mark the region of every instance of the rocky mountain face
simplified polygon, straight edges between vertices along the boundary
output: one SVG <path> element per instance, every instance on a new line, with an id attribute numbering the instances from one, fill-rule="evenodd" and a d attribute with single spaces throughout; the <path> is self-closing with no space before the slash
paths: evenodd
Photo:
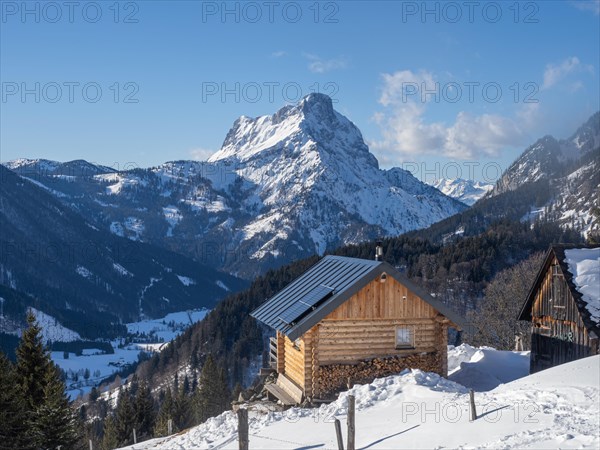
<path id="1" fill-rule="evenodd" d="M 67 195 L 47 187 L 41 188 L 38 181 L 30 181 L 0 165 L 0 298 L 2 305 L 0 331 L 9 331 L 24 320 L 26 307 L 33 307 L 55 318 L 64 326 L 77 332 L 84 338 L 111 337 L 122 331 L 123 323 L 149 317 L 161 317 L 170 312 L 203 307 L 211 308 L 231 291 L 242 289 L 247 283 L 234 277 L 160 247 L 126 239 L 97 227 L 75 212 L 63 202 Z"/>
<path id="2" fill-rule="evenodd" d="M 446 195 L 455 199 L 469 206 L 473 205 L 477 201 L 492 189 L 494 185 L 471 180 L 467 180 L 459 178 L 453 179 L 442 178 L 432 182 L 431 185 Z"/>
<path id="3" fill-rule="evenodd" d="M 416 179 L 407 171 L 400 169 L 382 170 L 366 145 L 358 128 L 348 119 L 334 110 L 330 98 L 322 94 L 310 94 L 297 104 L 284 107 L 272 115 L 255 118 L 241 117 L 235 121 L 222 146 L 207 162 L 181 161 L 168 162 L 158 167 L 117 172 L 99 166 L 96 173 L 66 175 L 36 168 L 36 161 L 20 161 L 7 164 L 14 170 L 40 184 L 100 228 L 133 240 L 151 243 L 182 253 L 199 261 L 249 279 L 266 270 L 315 253 L 323 254 L 326 250 L 383 236 L 397 235 L 407 231 L 425 227 L 465 209 L 465 205 Z"/>
<path id="4" fill-rule="evenodd" d="M 547 220 L 579 230 L 586 236 L 592 231 L 597 230 L 600 225 L 592 212 L 599 208 L 600 184 L 600 112 L 597 112 L 568 139 L 558 140 L 551 136 L 545 136 L 528 148 L 524 152 L 504 173 L 489 195 L 496 196 L 530 184 L 547 184 L 548 194 L 532 205 L 529 214 L 523 219 L 538 220 Z"/>

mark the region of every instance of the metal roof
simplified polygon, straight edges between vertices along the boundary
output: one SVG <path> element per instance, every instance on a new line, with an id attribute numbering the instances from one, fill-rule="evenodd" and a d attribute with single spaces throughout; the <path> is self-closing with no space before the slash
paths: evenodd
<path id="1" fill-rule="evenodd" d="M 256 309 L 250 315 L 270 327 L 287 335 L 291 340 L 295 340 L 307 331 L 371 281 L 385 272 L 389 276 L 394 278 L 423 300 L 428 303 L 458 326 L 465 328 L 464 320 L 439 301 L 433 298 L 411 282 L 393 267 L 386 262 L 330 255 L 323 258 L 302 275 Z M 315 291 L 328 291 L 322 287 L 333 289 L 321 299 L 307 303 L 305 299 L 313 297 Z M 310 304 L 312 307 L 298 308 L 297 304 Z"/>

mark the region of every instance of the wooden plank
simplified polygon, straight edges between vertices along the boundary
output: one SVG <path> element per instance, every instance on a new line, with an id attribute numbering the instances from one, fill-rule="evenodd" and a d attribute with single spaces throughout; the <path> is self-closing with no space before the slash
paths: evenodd
<path id="1" fill-rule="evenodd" d="M 281 387 L 273 383 L 265 384 L 265 389 L 270 393 L 276 397 L 281 403 L 287 406 L 291 406 L 296 405 L 295 399 L 290 395 Z"/>
<path id="2" fill-rule="evenodd" d="M 433 323 L 434 316 L 430 317 L 424 318 L 371 318 L 367 320 L 363 319 L 336 319 L 328 318 L 324 319 L 319 323 L 324 327 L 331 326 L 346 327 L 350 327 L 358 325 L 362 325 L 377 326 L 383 323 L 395 323 L 401 325 L 409 325 Z"/>
<path id="3" fill-rule="evenodd" d="M 276 385 L 285 391 L 290 397 L 294 399 L 296 403 L 301 403 L 303 395 L 303 390 L 298 386 L 289 378 L 282 374 L 278 376 L 277 380 Z"/>
<path id="4" fill-rule="evenodd" d="M 436 312 L 432 307 L 392 278 L 388 277 L 385 283 L 381 283 L 378 277 L 341 305 L 326 318 L 344 320 L 354 318 L 391 318 L 418 317 L 426 318 L 435 316 Z"/>

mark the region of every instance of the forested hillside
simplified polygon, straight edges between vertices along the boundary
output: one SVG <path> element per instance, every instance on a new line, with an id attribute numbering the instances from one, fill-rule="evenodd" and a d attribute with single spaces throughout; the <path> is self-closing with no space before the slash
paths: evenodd
<path id="1" fill-rule="evenodd" d="M 533 253 L 546 250 L 552 242 L 579 242 L 581 238 L 579 234 L 550 223 L 531 224 L 505 220 L 494 223 L 483 233 L 443 245 L 434 243 L 420 236 L 405 235 L 384 240 L 385 259 L 403 271 L 414 281 L 463 314 L 477 307 L 477 302 L 482 298 L 484 289 L 496 273 L 527 258 Z M 263 357 L 265 333 L 269 332 L 248 315 L 251 311 L 316 262 L 318 258 L 314 257 L 293 263 L 280 269 L 271 271 L 259 278 L 244 292 L 231 296 L 219 303 L 206 319 L 189 329 L 158 355 L 140 365 L 138 375 L 156 385 L 173 374 L 176 369 L 187 367 L 190 378 L 208 354 L 214 355 L 220 366 L 228 369 L 229 382 L 232 387 L 238 383 L 249 384 L 254 376 L 247 371 L 250 363 Z M 334 254 L 372 259 L 375 245 L 372 241 L 361 245 L 341 248 Z"/>

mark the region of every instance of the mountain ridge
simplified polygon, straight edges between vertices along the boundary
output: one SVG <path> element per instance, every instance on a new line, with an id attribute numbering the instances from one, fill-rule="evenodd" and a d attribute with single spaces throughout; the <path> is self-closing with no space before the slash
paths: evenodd
<path id="1" fill-rule="evenodd" d="M 359 129 L 348 119 L 334 110 L 331 99 L 324 94 L 310 94 L 295 105 L 287 105 L 271 115 L 252 118 L 242 116 L 234 122 L 220 149 L 206 162 L 180 161 L 168 162 L 154 168 L 123 171 L 107 171 L 87 177 L 58 177 L 48 172 L 40 173 L 36 180 L 98 227 L 128 238 L 162 246 L 245 278 L 251 278 L 271 268 L 345 244 L 353 244 L 383 236 L 389 236 L 424 227 L 463 210 L 465 205 L 422 183 L 404 169 L 382 170 L 363 139 Z"/>

